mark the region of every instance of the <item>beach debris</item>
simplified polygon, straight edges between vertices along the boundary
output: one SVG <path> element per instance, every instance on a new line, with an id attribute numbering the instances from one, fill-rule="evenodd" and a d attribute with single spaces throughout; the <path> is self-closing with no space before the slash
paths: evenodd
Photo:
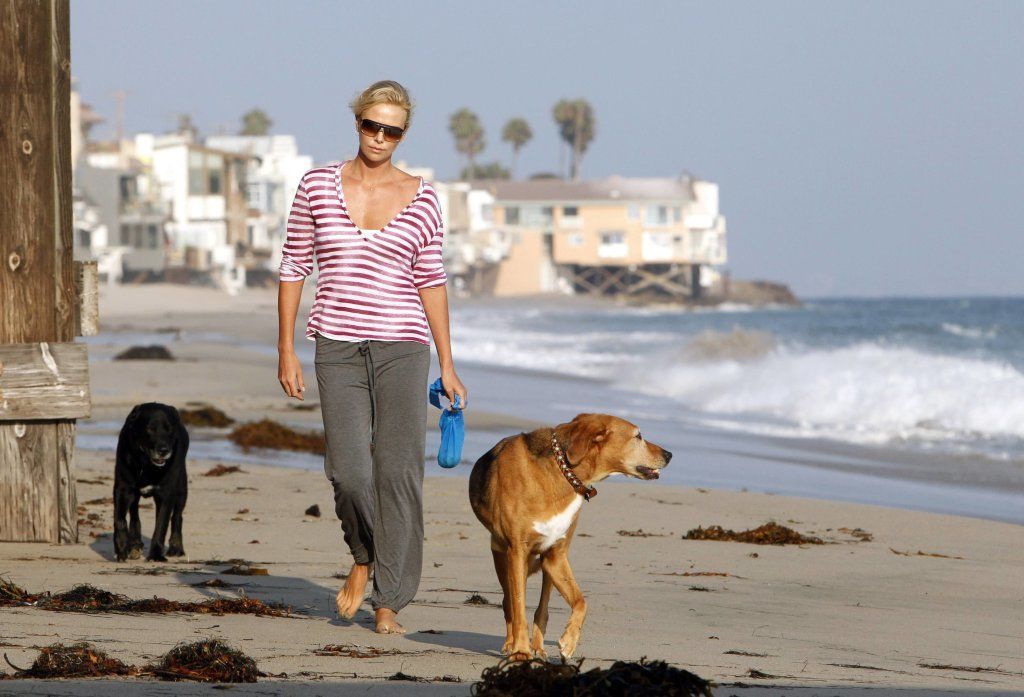
<path id="1" fill-rule="evenodd" d="M 946 664 L 919 663 L 918 667 L 937 670 L 947 670 L 978 673 L 982 672 L 1009 675 L 1021 675 L 1021 673 L 1016 673 L 998 668 L 994 667 L 983 667 L 961 666 Z"/>
<path id="2" fill-rule="evenodd" d="M 257 422 L 246 423 L 235 428 L 228 436 L 231 441 L 246 451 L 252 448 L 264 448 L 282 450 L 303 451 L 321 455 L 325 453 L 325 440 L 323 431 L 314 431 L 306 433 L 295 430 L 269 419 L 264 419 Z"/>
<path id="3" fill-rule="evenodd" d="M 952 559 L 958 559 L 962 561 L 963 557 L 957 556 L 952 556 L 935 553 L 926 553 L 920 550 L 919 549 L 916 553 L 908 551 L 901 551 L 891 548 L 890 551 L 895 554 L 902 556 L 921 556 L 937 558 Z"/>
<path id="4" fill-rule="evenodd" d="M 194 587 L 217 588 L 231 588 L 236 587 L 240 584 L 233 584 L 218 578 L 210 579 L 198 583 L 190 584 Z"/>
<path id="5" fill-rule="evenodd" d="M 445 633 L 441 630 L 429 629 L 421 630 L 414 633 L 417 634 L 424 634 L 441 635 Z"/>
<path id="6" fill-rule="evenodd" d="M 113 505 L 113 497 L 102 497 L 86 501 L 82 504 L 83 506 L 96 505 Z"/>
<path id="7" fill-rule="evenodd" d="M 331 645 L 326 645 L 321 648 L 314 651 L 315 655 L 326 656 L 337 656 L 362 659 L 396 655 L 407 655 L 415 652 L 407 652 L 396 649 L 385 649 L 377 647 L 364 647 L 348 644 L 333 644 Z"/>
<path id="8" fill-rule="evenodd" d="M 617 530 L 617 535 L 625 537 L 639 537 L 643 538 L 650 537 L 664 537 L 666 534 L 646 532 L 641 528 L 634 531 L 628 530 Z"/>
<path id="9" fill-rule="evenodd" d="M 0 577 L 0 607 L 18 606 L 22 605 L 33 604 L 38 600 L 38 596 L 34 596 L 15 584 L 8 577 Z"/>
<path id="10" fill-rule="evenodd" d="M 491 603 L 484 597 L 478 593 L 474 593 L 468 597 L 464 602 L 464 604 L 471 605 L 490 605 Z"/>
<path id="11" fill-rule="evenodd" d="M 318 504 L 313 504 L 305 510 L 304 514 L 307 516 L 316 517 L 318 518 L 321 517 L 321 512 Z"/>
<path id="12" fill-rule="evenodd" d="M 756 669 L 748 669 L 747 677 L 758 679 L 773 679 L 777 677 L 773 675 L 765 673 Z"/>
<path id="13" fill-rule="evenodd" d="M 579 671 L 582 662 L 575 664 L 556 664 L 537 658 L 521 662 L 503 661 L 497 665 L 484 669 L 480 681 L 471 686 L 471 694 L 477 697 L 543 696 L 548 697 L 572 697 L 586 694 L 625 697 L 629 695 L 693 697 L 712 697 L 711 683 L 688 671 L 669 665 L 663 661 L 647 661 L 644 656 L 637 662 L 616 661 L 608 668 L 594 668 L 586 672 Z"/>
<path id="14" fill-rule="evenodd" d="M 158 597 L 136 600 L 100 589 L 87 584 L 81 584 L 64 593 L 40 598 L 36 604 L 46 610 L 95 613 L 100 612 L 115 612 L 165 614 L 173 612 L 187 612 L 203 614 L 250 614 L 259 616 L 286 617 L 290 615 L 290 607 L 276 603 L 268 604 L 253 598 L 218 598 L 197 602 L 180 602 Z"/>
<path id="15" fill-rule="evenodd" d="M 204 405 L 198 408 L 192 409 L 181 408 L 178 410 L 182 421 L 186 426 L 221 428 L 229 426 L 235 423 L 235 420 L 229 417 L 222 411 L 210 405 Z"/>
<path id="16" fill-rule="evenodd" d="M 229 466 L 219 463 L 203 473 L 203 476 L 213 477 L 217 477 L 235 473 L 247 473 L 240 466 L 234 465 Z"/>
<path id="17" fill-rule="evenodd" d="M 769 657 L 769 655 L 767 654 L 756 653 L 737 650 L 729 650 L 722 653 L 728 655 L 736 655 L 750 657 Z"/>
<path id="18" fill-rule="evenodd" d="M 224 574 L 252 576 L 261 576 L 268 575 L 268 571 L 266 568 L 256 567 L 244 563 L 242 564 L 236 564 L 221 572 Z"/>
<path id="19" fill-rule="evenodd" d="M 161 345 L 151 345 L 147 346 L 133 346 L 114 356 L 114 360 L 175 360 L 173 356 L 165 346 Z"/>
<path id="20" fill-rule="evenodd" d="M 95 479 L 79 478 L 75 479 L 78 484 L 100 485 L 104 485 L 108 482 L 113 480 L 113 478 L 108 476 L 101 476 Z"/>
<path id="21" fill-rule="evenodd" d="M 854 528 L 840 527 L 838 531 L 854 537 L 859 541 L 865 542 L 869 542 L 873 540 L 873 535 L 870 533 L 860 528 Z"/>
<path id="22" fill-rule="evenodd" d="M 189 680 L 203 682 L 228 683 L 256 683 L 259 672 L 255 662 L 252 658 L 216 639 L 209 639 L 197 642 L 179 645 L 169 651 L 159 663 L 148 666 L 147 671 L 158 677 L 168 680 Z"/>
<path id="23" fill-rule="evenodd" d="M 139 674 L 139 670 L 116 659 L 110 657 L 104 652 L 85 642 L 68 645 L 58 643 L 43 648 L 29 669 L 21 669 L 7 661 L 17 672 L 13 678 L 37 678 L 44 679 L 111 676 L 133 676 Z"/>
<path id="24" fill-rule="evenodd" d="M 292 403 L 288 404 L 289 408 L 296 411 L 310 411 L 315 409 L 319 407 L 319 402 L 310 402 L 308 403 Z"/>
<path id="25" fill-rule="evenodd" d="M 688 531 L 682 538 L 690 540 L 731 541 L 765 545 L 810 544 L 824 544 L 820 538 L 803 535 L 791 529 L 773 522 L 769 522 L 757 528 L 745 531 L 737 532 L 714 525 L 706 528 L 700 527 Z"/>
<path id="26" fill-rule="evenodd" d="M 687 589 L 691 591 L 708 592 L 712 592 L 712 589 L 702 586 L 692 585 Z"/>

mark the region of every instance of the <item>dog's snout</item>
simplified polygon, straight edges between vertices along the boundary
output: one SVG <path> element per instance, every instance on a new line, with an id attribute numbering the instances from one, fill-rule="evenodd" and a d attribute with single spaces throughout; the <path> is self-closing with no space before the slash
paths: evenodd
<path id="1" fill-rule="evenodd" d="M 668 464 L 672 457 L 672 452 L 668 451 L 669 450 L 662 449 L 662 453 L 665 461 L 666 466 Z"/>
<path id="2" fill-rule="evenodd" d="M 166 457 L 171 453 L 171 449 L 166 447 L 161 447 L 157 449 L 157 454 L 162 457 Z"/>

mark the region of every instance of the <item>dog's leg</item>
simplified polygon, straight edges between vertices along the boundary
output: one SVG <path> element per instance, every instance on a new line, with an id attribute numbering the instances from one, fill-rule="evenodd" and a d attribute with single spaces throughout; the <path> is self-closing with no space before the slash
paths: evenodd
<path id="1" fill-rule="evenodd" d="M 509 650 L 509 659 L 516 661 L 525 661 L 531 658 L 525 601 L 528 558 L 528 553 L 524 548 L 512 544 L 506 552 L 508 592 L 506 594 L 510 599 L 512 643 Z"/>
<path id="2" fill-rule="evenodd" d="M 552 582 L 549 575 L 546 571 L 542 571 L 542 584 L 540 597 L 534 617 L 534 621 L 532 633 L 531 647 L 536 657 L 546 658 L 547 654 L 544 648 L 544 636 L 548 620 L 548 607 L 552 586 Z"/>
<path id="3" fill-rule="evenodd" d="M 166 554 L 170 557 L 180 557 L 185 555 L 182 536 L 183 515 L 182 514 L 186 498 L 183 493 L 174 501 L 171 516 L 171 529 L 169 543 Z"/>
<path id="4" fill-rule="evenodd" d="M 571 608 L 570 618 L 565 630 L 559 641 L 560 652 L 564 662 L 572 657 L 578 644 L 582 627 L 586 614 L 586 603 L 570 567 L 566 549 L 564 545 L 558 545 L 549 550 L 543 559 L 543 566 L 545 577 L 550 577 L 552 582 Z"/>
<path id="5" fill-rule="evenodd" d="M 133 491 L 129 509 L 129 513 L 130 519 L 128 531 L 128 556 L 132 559 L 137 559 L 141 557 L 144 547 L 142 540 L 141 527 L 141 522 L 139 512 L 139 506 L 140 496 L 138 491 Z"/>
<path id="6" fill-rule="evenodd" d="M 147 560 L 152 561 L 167 561 L 164 551 L 164 543 L 172 510 L 172 502 L 157 494 L 154 498 L 156 509 L 156 520 Z"/>
<path id="7" fill-rule="evenodd" d="M 503 599 L 502 604 L 506 628 L 506 638 L 501 650 L 503 655 L 508 655 L 513 642 L 512 625 L 512 599 L 509 592 L 508 577 L 508 567 L 506 555 L 506 551 L 497 551 L 492 548 L 492 554 L 496 573 L 503 592 Z"/>
<path id="8" fill-rule="evenodd" d="M 122 488 L 115 490 L 114 498 L 114 531 L 113 538 L 115 554 L 117 561 L 122 562 L 128 559 L 130 538 L 127 520 L 127 516 L 131 503 L 131 493 Z"/>

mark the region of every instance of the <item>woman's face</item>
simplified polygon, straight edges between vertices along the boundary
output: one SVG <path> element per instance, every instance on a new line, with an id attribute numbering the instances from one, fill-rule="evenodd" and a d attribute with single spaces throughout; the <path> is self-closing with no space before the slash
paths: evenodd
<path id="1" fill-rule="evenodd" d="M 359 130 L 360 119 L 356 119 L 356 129 L 359 139 L 359 147 L 363 157 L 372 162 L 382 162 L 390 159 L 398 145 L 401 141 L 391 142 L 385 139 L 382 129 L 372 136 L 366 135 Z M 360 118 L 369 119 L 385 125 L 394 126 L 404 129 L 406 125 L 407 115 L 406 110 L 400 106 L 392 104 L 377 104 L 366 109 Z"/>

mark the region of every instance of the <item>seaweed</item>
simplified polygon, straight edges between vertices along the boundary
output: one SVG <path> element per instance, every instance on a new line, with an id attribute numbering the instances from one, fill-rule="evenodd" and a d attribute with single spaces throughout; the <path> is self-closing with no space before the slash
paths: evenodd
<path id="1" fill-rule="evenodd" d="M 491 604 L 486 598 L 479 594 L 475 593 L 466 598 L 463 604 L 472 605 L 489 605 Z"/>
<path id="2" fill-rule="evenodd" d="M 700 527 L 690 530 L 684 535 L 684 539 L 694 540 L 731 541 L 765 545 L 808 544 L 825 544 L 822 540 L 816 537 L 803 535 L 791 529 L 773 522 L 769 522 L 757 528 L 749 530 L 738 532 L 715 525 L 704 528 Z"/>
<path id="3" fill-rule="evenodd" d="M 227 474 L 238 473 L 245 473 L 240 466 L 235 465 L 227 466 L 221 463 L 219 463 L 203 473 L 203 476 L 214 477 L 223 476 Z"/>
<path id="4" fill-rule="evenodd" d="M 42 649 L 30 668 L 20 669 L 7 661 L 17 671 L 11 678 L 38 678 L 43 679 L 111 676 L 135 676 L 139 674 L 139 669 L 112 658 L 84 641 L 76 644 L 66 645 L 57 643 Z"/>
<path id="5" fill-rule="evenodd" d="M 321 512 L 318 504 L 314 504 L 306 509 L 304 513 L 306 516 L 317 517 L 317 518 L 321 517 Z"/>
<path id="6" fill-rule="evenodd" d="M 198 602 L 180 602 L 157 597 L 136 600 L 86 584 L 80 584 L 63 593 L 32 595 L 8 582 L 0 581 L 0 598 L 13 600 L 7 604 L 33 604 L 43 609 L 61 612 L 101 613 L 106 612 L 155 614 L 167 614 L 173 612 L 188 612 L 202 614 L 251 614 L 260 616 L 281 617 L 291 616 L 291 608 L 280 603 L 266 603 L 260 600 L 246 597 L 236 598 L 216 598 Z"/>
<path id="7" fill-rule="evenodd" d="M 220 428 L 229 426 L 235 423 L 235 420 L 229 417 L 222 411 L 210 405 L 205 405 L 195 409 L 188 409 L 182 408 L 178 410 L 183 423 L 188 426 Z"/>
<path id="8" fill-rule="evenodd" d="M 114 356 L 113 360 L 176 360 L 168 349 L 162 345 L 150 345 L 148 346 L 133 346 Z"/>
<path id="9" fill-rule="evenodd" d="M 323 431 L 315 431 L 307 433 L 300 432 L 269 419 L 264 419 L 257 422 L 250 422 L 237 427 L 228 435 L 229 439 L 244 450 L 248 450 L 252 448 L 264 448 L 281 450 L 302 451 L 321 455 L 325 453 L 325 439 Z"/>
<path id="10" fill-rule="evenodd" d="M 216 639 L 210 639 L 192 643 L 180 644 L 168 652 L 159 663 L 148 666 L 147 671 L 165 680 L 189 680 L 203 682 L 230 683 L 256 683 L 259 673 L 254 659 Z"/>
<path id="11" fill-rule="evenodd" d="M 522 662 L 504 661 L 483 671 L 480 681 L 471 686 L 471 694 L 477 697 L 572 697 L 578 695 L 605 695 L 609 697 L 624 697 L 628 695 L 695 697 L 711 697 L 711 683 L 688 671 L 669 665 L 663 661 L 647 661 L 644 656 L 637 662 L 616 661 L 608 669 L 594 668 L 586 672 L 580 672 L 580 664 L 555 664 L 537 658 Z"/>

